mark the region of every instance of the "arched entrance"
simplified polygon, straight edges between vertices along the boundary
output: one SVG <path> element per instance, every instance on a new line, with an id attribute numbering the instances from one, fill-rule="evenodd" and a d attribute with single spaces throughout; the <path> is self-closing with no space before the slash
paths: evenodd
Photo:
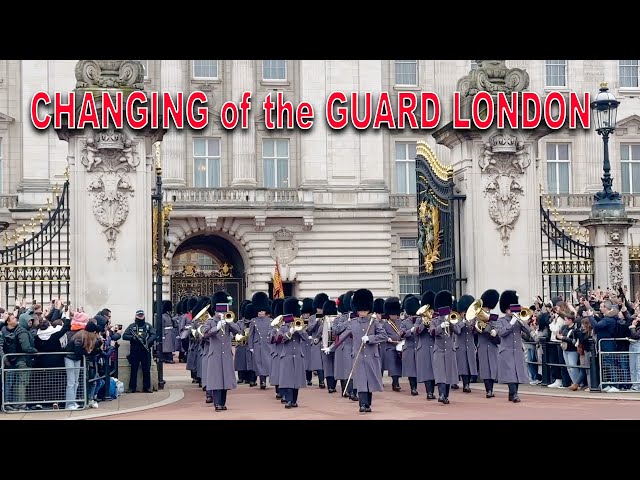
<path id="1" fill-rule="evenodd" d="M 232 311 L 238 316 L 238 308 L 245 295 L 245 269 L 242 256 L 231 242 L 217 235 L 204 233 L 189 238 L 179 245 L 172 258 L 171 271 L 171 301 L 175 304 L 185 297 L 205 295 L 210 296 L 217 291 L 225 291 L 233 297 Z"/>

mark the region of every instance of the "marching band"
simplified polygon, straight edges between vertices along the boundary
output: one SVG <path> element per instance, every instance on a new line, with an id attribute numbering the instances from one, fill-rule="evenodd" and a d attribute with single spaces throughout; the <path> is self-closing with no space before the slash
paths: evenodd
<path id="1" fill-rule="evenodd" d="M 462 380 L 462 393 L 471 393 L 470 383 L 476 378 L 484 383 L 487 399 L 494 398 L 493 387 L 496 382 L 508 386 L 508 401 L 519 404 L 518 385 L 528 381 L 524 364 L 523 336 L 529 333 L 530 310 L 519 305 L 518 293 L 512 290 L 486 290 L 479 298 L 466 294 L 457 299 L 447 290 L 425 292 L 420 298 L 408 294 L 402 302 L 398 297 L 375 298 L 369 289 L 348 290 L 334 300 L 324 293 L 300 300 L 295 297 L 270 300 L 265 292 L 257 292 L 240 306 L 238 319 L 230 308 L 234 299 L 225 292 L 217 292 L 211 297 L 185 298 L 176 304 L 175 323 L 180 326 L 179 338 L 186 353 L 186 368 L 191 371 L 192 380 L 206 392 L 205 403 L 212 403 L 216 412 L 227 410 L 227 392 L 243 382 L 266 390 L 268 381 L 275 388 L 276 398 L 288 409 L 298 407 L 299 389 L 313 386 L 313 375 L 318 377 L 318 387 L 333 395 L 339 387 L 342 396 L 358 402 L 359 412 L 372 412 L 373 392 L 383 391 L 384 372 L 392 379 L 392 392 L 401 392 L 400 377 L 408 378 L 410 395 L 419 395 L 417 383 L 424 383 L 427 400 L 436 400 L 434 388 L 438 388 L 438 403 L 450 405 L 450 392 Z M 497 306 L 502 314 L 491 313 Z"/>

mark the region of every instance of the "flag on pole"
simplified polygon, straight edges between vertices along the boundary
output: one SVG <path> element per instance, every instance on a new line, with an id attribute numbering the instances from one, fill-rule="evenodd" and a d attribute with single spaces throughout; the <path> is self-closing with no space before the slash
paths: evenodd
<path id="1" fill-rule="evenodd" d="M 273 278 L 273 299 L 280 298 L 284 298 L 284 290 L 278 261 L 276 258 L 275 268 Z"/>

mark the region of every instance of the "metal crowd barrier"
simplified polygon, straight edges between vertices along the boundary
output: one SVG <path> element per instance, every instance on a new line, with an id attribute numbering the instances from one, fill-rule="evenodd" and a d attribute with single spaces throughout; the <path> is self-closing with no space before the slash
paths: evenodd
<path id="1" fill-rule="evenodd" d="M 589 365 L 577 365 L 569 367 L 564 362 L 561 346 L 561 342 L 523 342 L 524 345 L 533 345 L 537 355 L 538 349 L 535 347 L 540 346 L 542 351 L 542 358 L 532 362 L 525 358 L 525 363 L 540 366 L 541 368 L 541 386 L 547 386 L 552 383 L 551 378 L 551 367 L 570 368 L 582 369 L 588 371 L 590 391 L 599 391 L 600 387 L 599 372 L 597 361 L 597 357 L 594 351 L 595 345 L 593 341 L 590 341 L 587 350 L 590 354 L 590 360 Z M 554 363 L 548 362 L 550 348 L 556 348 L 558 357 L 563 363 Z"/>
<path id="2" fill-rule="evenodd" d="M 31 354 L 17 353 L 9 353 L 4 355 L 4 360 L 1 367 L 2 408 L 3 412 L 48 411 L 66 408 L 67 388 L 71 393 L 77 377 L 77 387 L 74 401 L 81 410 L 87 407 L 87 365 L 83 356 L 79 367 L 39 367 L 44 359 L 54 356 L 66 356 L 69 352 L 48 352 Z"/>
<path id="3" fill-rule="evenodd" d="M 625 338 L 607 338 L 598 340 L 598 350 L 600 358 L 600 368 L 599 372 L 601 381 L 600 388 L 604 385 L 618 386 L 623 385 L 640 385 L 640 381 L 634 381 L 631 375 L 632 371 L 636 372 L 635 378 L 640 378 L 640 352 L 631 352 L 627 350 L 602 351 L 602 341 L 628 342 L 630 344 L 635 341 Z"/>

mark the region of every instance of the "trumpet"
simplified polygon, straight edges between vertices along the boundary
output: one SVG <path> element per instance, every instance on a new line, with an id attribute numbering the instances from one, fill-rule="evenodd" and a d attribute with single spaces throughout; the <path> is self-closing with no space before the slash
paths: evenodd
<path id="1" fill-rule="evenodd" d="M 418 315 L 422 317 L 423 324 L 428 328 L 430 327 L 431 322 L 433 314 L 433 311 L 429 305 L 424 305 L 415 313 Z"/>
<path id="2" fill-rule="evenodd" d="M 445 316 L 445 320 L 454 325 L 458 323 L 460 320 L 460 314 L 454 311 L 452 311 L 446 318 Z M 450 336 L 450 327 L 448 326 L 443 329 L 445 330 L 444 331 L 445 335 Z"/>
<path id="3" fill-rule="evenodd" d="M 225 312 L 223 315 L 224 320 L 228 322 L 235 322 L 235 315 L 233 311 L 227 311 L 229 312 Z"/>
<path id="4" fill-rule="evenodd" d="M 299 318 L 296 318 L 294 321 L 294 327 L 293 325 L 294 330 L 299 332 L 300 331 L 304 329 L 306 325 L 305 324 L 304 320 Z"/>
<path id="5" fill-rule="evenodd" d="M 483 333 L 486 329 L 488 325 L 489 319 L 488 313 L 483 310 L 483 303 L 481 299 L 477 299 L 471 304 L 467 310 L 466 315 L 466 319 L 470 321 L 476 318 L 475 328 L 478 333 Z"/>

